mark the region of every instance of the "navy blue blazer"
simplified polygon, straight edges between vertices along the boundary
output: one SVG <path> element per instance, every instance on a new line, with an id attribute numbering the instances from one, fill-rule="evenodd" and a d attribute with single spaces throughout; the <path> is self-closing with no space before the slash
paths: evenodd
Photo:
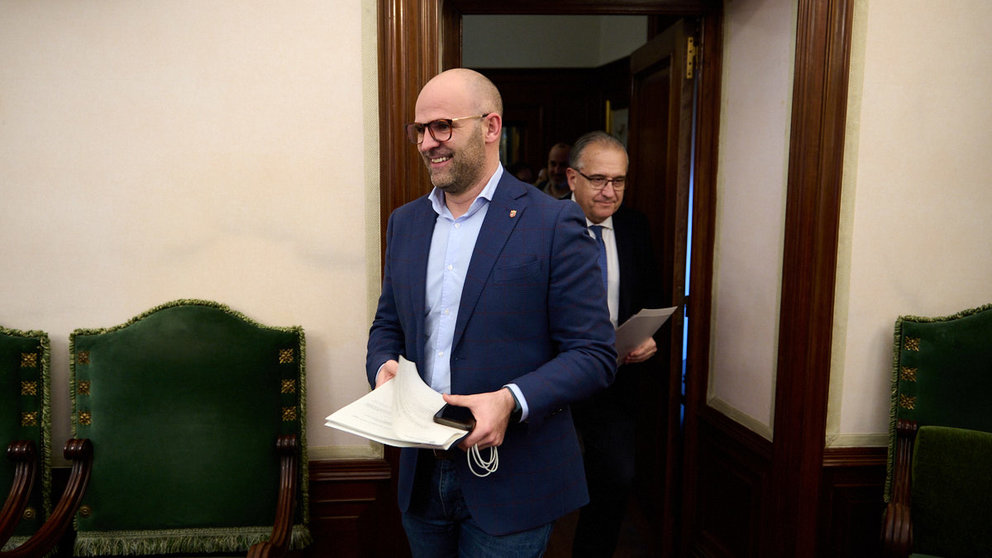
<path id="1" fill-rule="evenodd" d="M 614 331 L 609 319 L 594 240 L 587 236 L 584 217 L 578 204 L 556 200 L 504 172 L 490 203 L 466 275 L 456 323 L 451 356 L 451 389 L 456 395 L 496 391 L 509 382 L 518 385 L 527 401 L 530 415 L 525 423 L 510 424 L 501 447 L 498 472 L 481 479 L 470 473 L 464 460 L 458 460 L 462 492 L 473 517 L 489 534 L 506 534 L 543 525 L 587 503 L 588 497 L 580 450 L 568 406 L 608 386 L 616 373 Z M 368 341 L 367 374 L 371 386 L 382 363 L 401 355 L 423 369 L 427 261 L 436 216 L 426 195 L 397 209 L 389 218 L 382 291 Z M 418 450 L 404 449 L 401 454 L 398 499 L 403 512 L 409 508 Z"/>

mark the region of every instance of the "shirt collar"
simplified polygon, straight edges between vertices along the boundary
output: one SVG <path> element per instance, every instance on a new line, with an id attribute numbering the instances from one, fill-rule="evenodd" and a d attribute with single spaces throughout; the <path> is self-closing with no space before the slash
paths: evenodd
<path id="1" fill-rule="evenodd" d="M 604 229 L 608 229 L 612 230 L 613 228 L 612 219 L 612 215 L 599 223 L 595 223 L 591 222 L 588 218 L 586 220 L 587 228 L 594 225 L 601 225 Z"/>
<path id="2" fill-rule="evenodd" d="M 474 201 L 470 210 L 466 215 L 470 215 L 476 211 L 481 203 L 487 203 L 491 201 L 497 186 L 503 174 L 503 166 L 500 164 L 483 189 Z M 439 215 L 451 215 L 444 202 L 444 193 L 435 186 L 429 195 L 434 211 Z"/>

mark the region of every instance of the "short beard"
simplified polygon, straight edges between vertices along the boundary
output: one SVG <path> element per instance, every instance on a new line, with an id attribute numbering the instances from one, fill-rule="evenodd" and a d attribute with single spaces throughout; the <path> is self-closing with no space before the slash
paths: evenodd
<path id="1" fill-rule="evenodd" d="M 453 158 L 449 169 L 441 172 L 435 172 L 430 168 L 429 155 L 425 155 L 424 159 L 427 166 L 430 179 L 434 187 L 448 194 L 456 195 L 466 191 L 471 183 L 471 179 L 472 169 L 463 164 L 461 158 Z"/>
<path id="2" fill-rule="evenodd" d="M 485 145 L 481 137 L 475 138 L 462 148 L 456 152 L 440 146 L 429 151 L 421 154 L 427 168 L 433 186 L 447 194 L 457 195 L 466 191 L 480 180 L 485 164 Z M 435 173 L 430 167 L 430 158 L 438 156 L 451 156 L 451 163 L 447 169 L 440 173 Z"/>

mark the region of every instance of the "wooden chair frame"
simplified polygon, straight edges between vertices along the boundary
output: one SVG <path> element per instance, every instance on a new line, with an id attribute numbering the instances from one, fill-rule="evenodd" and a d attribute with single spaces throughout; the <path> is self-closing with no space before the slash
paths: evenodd
<path id="1" fill-rule="evenodd" d="M 883 516 L 882 544 L 883 554 L 886 558 L 905 558 L 911 553 L 913 538 L 911 515 L 911 472 L 913 447 L 918 429 L 916 421 L 901 419 L 897 421 L 896 430 L 897 438 L 893 469 L 892 493 Z"/>
<path id="2" fill-rule="evenodd" d="M 30 558 L 44 556 L 53 549 L 69 526 L 79 506 L 92 470 L 93 448 L 91 442 L 85 439 L 69 439 L 63 450 L 64 457 L 73 463 L 67 486 L 53 512 L 39 530 L 20 546 L 8 551 L 0 551 L 0 558 Z M 30 468 L 34 470 L 23 474 L 33 476 L 37 469 L 37 461 L 29 455 L 33 449 L 33 443 L 14 442 L 11 446 L 14 450 L 14 457 L 18 462 L 17 476 L 15 486 L 21 481 L 22 469 Z M 26 494 L 15 496 L 12 492 L 3 509 L 6 514 L 8 503 L 13 507 L 20 505 L 20 512 L 15 517 L 19 519 L 30 491 L 30 482 Z M 9 447 L 8 456 L 12 452 Z"/>
<path id="3" fill-rule="evenodd" d="M 271 536 L 268 541 L 255 544 L 248 551 L 248 558 L 276 558 L 284 556 L 287 552 L 291 538 L 294 512 L 296 506 L 297 478 L 299 465 L 298 441 L 296 435 L 280 435 L 277 440 L 276 447 L 280 457 L 280 469 L 279 492 L 275 520 Z"/>
<path id="4" fill-rule="evenodd" d="M 13 481 L 6 500 L 0 511 L 0 549 L 7 543 L 21 518 L 27 505 L 38 469 L 38 464 L 36 444 L 29 440 L 15 440 L 9 444 L 7 451 L 7 458 L 16 463 Z"/>

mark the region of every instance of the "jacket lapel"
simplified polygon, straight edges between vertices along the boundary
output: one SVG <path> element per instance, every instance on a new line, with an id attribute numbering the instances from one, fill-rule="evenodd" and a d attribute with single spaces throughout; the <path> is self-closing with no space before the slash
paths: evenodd
<path id="1" fill-rule="evenodd" d="M 503 248 L 512 232 L 521 218 L 528 204 L 526 188 L 505 171 L 494 194 L 478 236 L 463 287 L 455 328 L 452 347 L 458 346 L 466 325 L 475 308 L 482 291 Z"/>

